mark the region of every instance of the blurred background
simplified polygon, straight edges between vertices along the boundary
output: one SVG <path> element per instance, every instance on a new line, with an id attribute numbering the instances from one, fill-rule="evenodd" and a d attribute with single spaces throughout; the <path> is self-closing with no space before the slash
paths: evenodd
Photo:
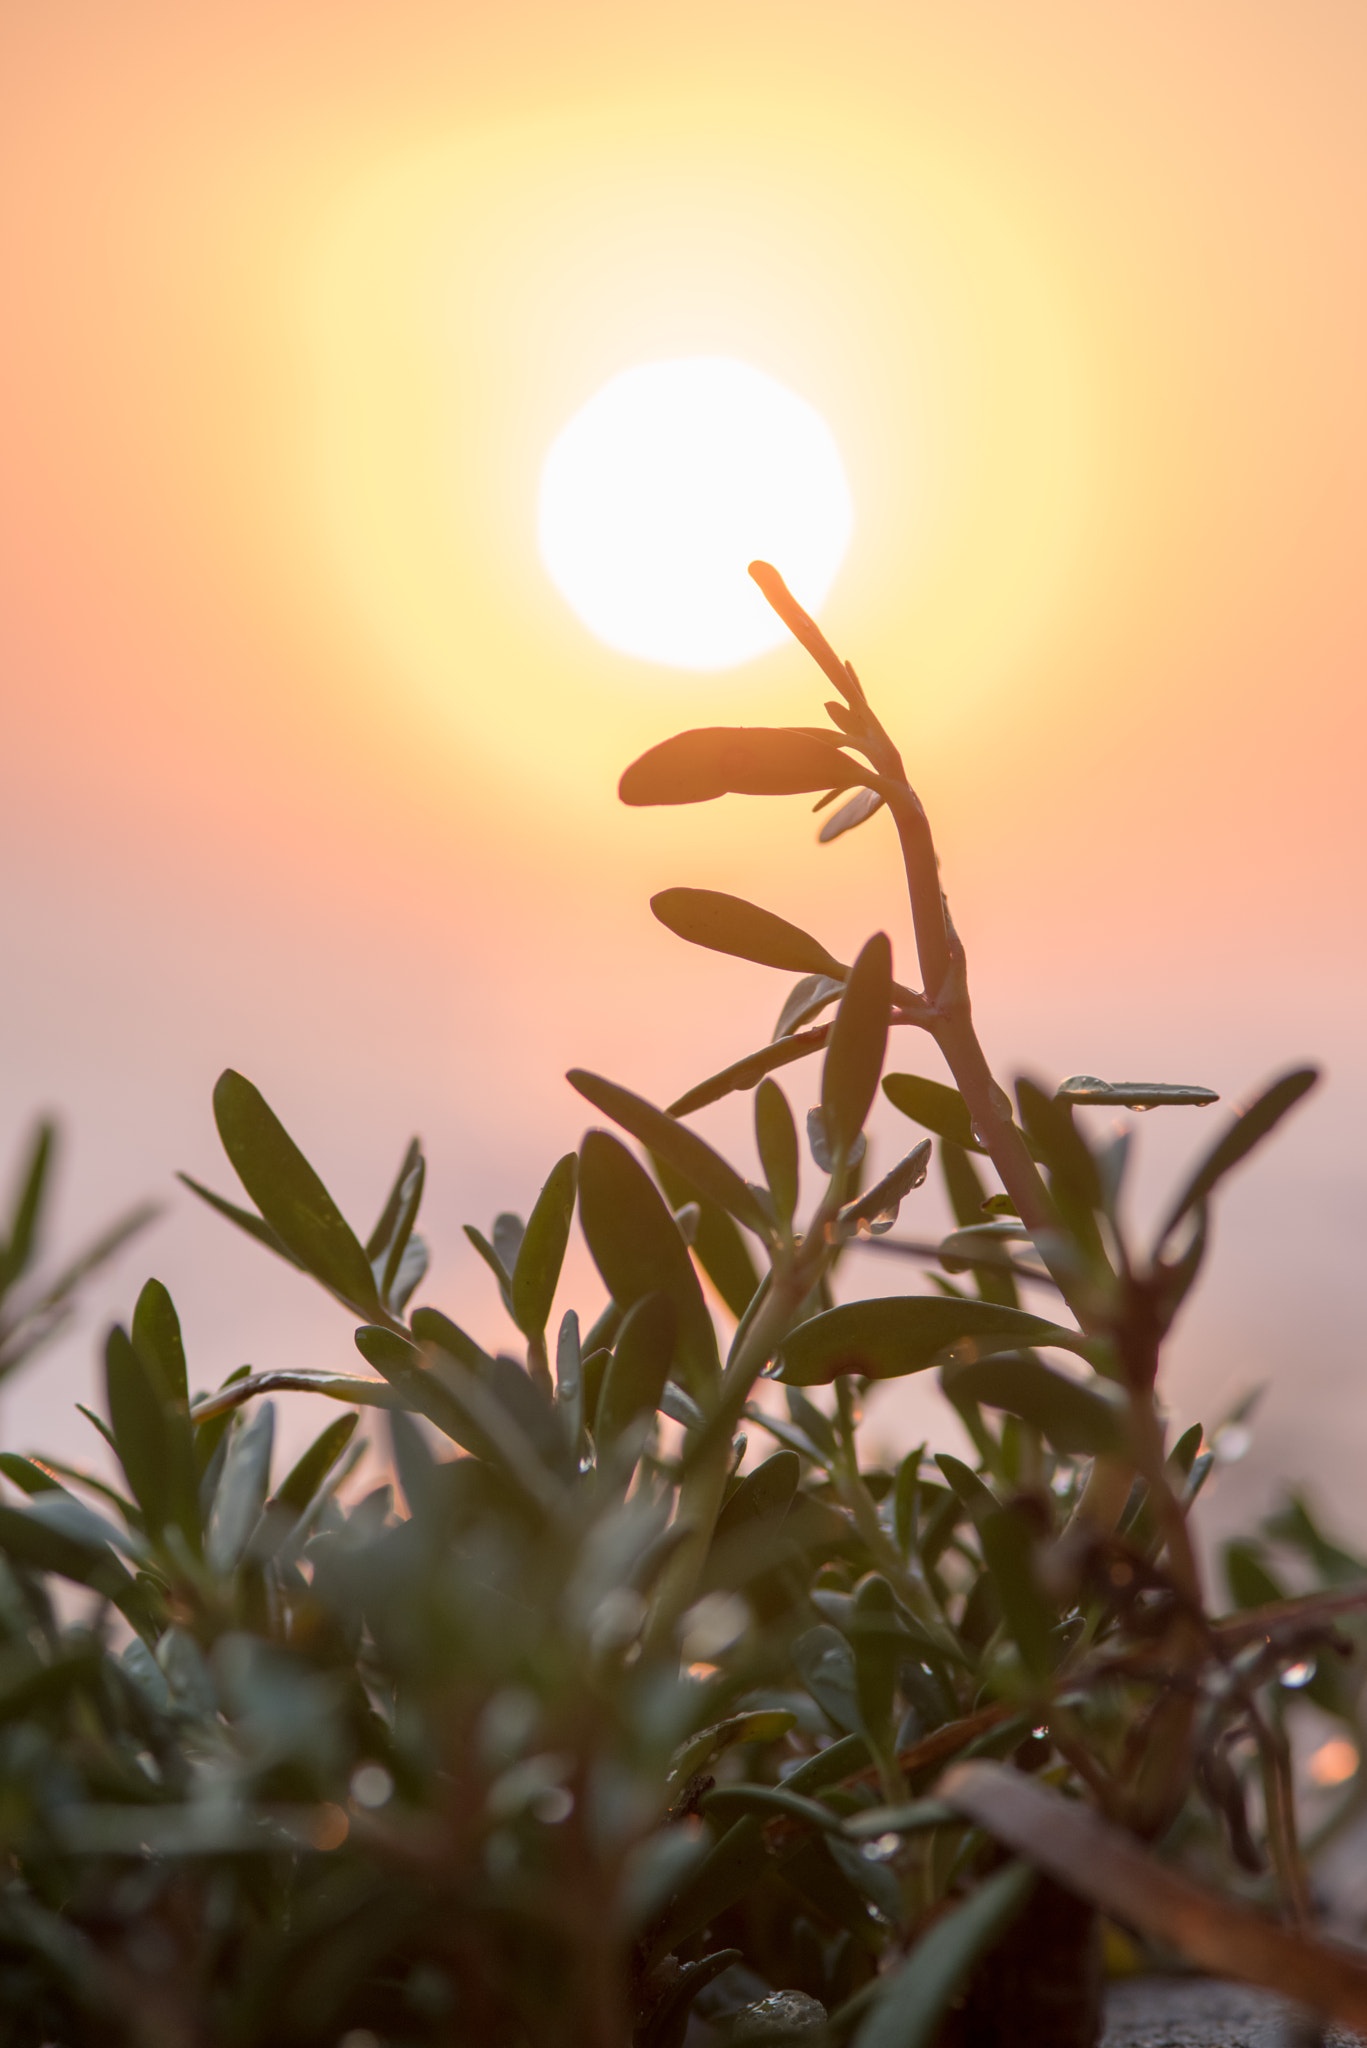
<path id="1" fill-rule="evenodd" d="M 1221 1202 L 1209 1276 L 1171 1352 L 1174 1413 L 1212 1425 L 1250 1385 L 1270 1380 L 1251 1451 L 1223 1472 L 1206 1513 L 1212 1529 L 1301 1479 L 1361 1542 L 1367 1423 L 1356 1257 L 1367 1217 L 1363 760 L 1367 509 L 1367 16 L 1354 0 L 1161 0 L 1142 9 L 1069 0 L 628 7 L 623 0 L 506 0 L 498 8 L 365 0 L 68 0 L 0 15 L 0 708 L 4 758 L 0 1140 L 12 1156 L 33 1111 L 59 1110 L 68 1136 L 57 1221 L 65 1245 L 135 1196 L 163 1197 L 165 1217 L 96 1288 L 77 1328 L 0 1397 L 7 1446 L 78 1447 L 102 1329 L 155 1271 L 181 1304 L 195 1387 L 235 1368 L 353 1363 L 346 1317 L 176 1188 L 177 1166 L 235 1193 L 211 1123 L 210 1088 L 227 1063 L 255 1079 L 365 1233 L 412 1130 L 427 1142 L 434 1273 L 425 1291 L 491 1344 L 509 1342 L 491 1284 L 458 1227 L 529 1203 L 585 1120 L 562 1071 L 586 1064 L 661 1101 L 769 1037 L 786 980 L 680 946 L 648 914 L 648 894 L 675 882 L 730 888 L 797 919 L 840 954 L 882 925 L 913 960 L 886 821 L 819 852 L 803 799 L 640 814 L 616 804 L 620 768 L 681 724 L 812 720 L 826 690 L 796 648 L 701 676 L 633 660 L 594 641 L 549 583 L 536 552 L 537 475 L 562 424 L 614 373 L 665 356 L 729 354 L 775 376 L 825 416 L 843 453 L 855 536 L 821 620 L 895 733 L 934 823 L 986 1045 L 999 1073 L 1198 1081 L 1236 1099 L 1286 1062 L 1321 1060 L 1326 1083 Z M 1137 1216 L 1211 1135 L 1220 1110 L 1143 1118 Z M 880 1393 L 871 1421 L 891 1442 L 940 1423 L 932 1385 Z M 749 1162 L 744 1102 L 699 1120 Z M 864 1256 L 846 1286 L 886 1292 L 892 1269 Z M 893 1063 L 939 1073 L 929 1045 L 899 1042 Z M 798 1107 L 816 1098 L 816 1068 L 789 1070 Z M 565 1299 L 600 1299 L 581 1260 Z M 910 1131 L 887 1111 L 882 1162 Z M 929 1234 L 935 1190 L 902 1222 Z"/>

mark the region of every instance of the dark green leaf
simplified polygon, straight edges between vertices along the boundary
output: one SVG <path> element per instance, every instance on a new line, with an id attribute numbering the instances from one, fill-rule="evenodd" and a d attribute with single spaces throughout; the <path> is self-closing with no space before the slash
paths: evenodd
<path id="1" fill-rule="evenodd" d="M 358 1351 L 401 1397 L 403 1404 L 424 1415 L 461 1447 L 486 1456 L 492 1454 L 485 1432 L 473 1425 L 465 1402 L 452 1392 L 448 1377 L 425 1365 L 421 1353 L 406 1338 L 381 1326 L 363 1326 L 353 1334 Z M 467 1371 L 471 1371 L 461 1352 L 448 1347 L 441 1338 L 423 1335 L 418 1341 L 433 1345 L 437 1357 L 444 1353 Z M 424 1317 L 446 1323 L 435 1311 L 424 1311 Z M 484 1366 L 493 1363 L 480 1353 Z"/>
<path id="2" fill-rule="evenodd" d="M 421 1153 L 400 1187 L 400 1199 L 391 1234 L 370 1262 L 382 1299 L 397 1314 L 426 1271 L 427 1255 L 421 1239 L 414 1236 L 414 1227 L 421 1205 L 425 1185 L 426 1165 Z"/>
<path id="3" fill-rule="evenodd" d="M 755 1099 L 755 1124 L 758 1151 L 774 1205 L 785 1227 L 790 1227 L 799 1197 L 799 1148 L 797 1132 L 791 1109 L 783 1092 L 772 1080 L 765 1078 L 760 1082 Z"/>
<path id="4" fill-rule="evenodd" d="M 778 1378 L 797 1386 L 828 1384 L 842 1373 L 858 1373 L 873 1378 L 893 1378 L 924 1369 L 952 1347 L 974 1345 L 978 1354 L 1045 1344 L 1078 1351 L 1085 1341 L 1078 1335 L 1028 1313 L 987 1302 L 922 1296 L 897 1296 L 846 1303 L 800 1324 L 784 1341 Z"/>
<path id="5" fill-rule="evenodd" d="M 1070 1102 L 1055 1099 L 1025 1076 L 1015 1083 L 1022 1124 L 1038 1156 L 1048 1168 L 1055 1196 L 1071 1195 L 1078 1208 L 1093 1211 L 1104 1208 L 1103 1189 L 1096 1161 L 1075 1122 Z"/>
<path id="6" fill-rule="evenodd" d="M 584 1397 L 582 1379 L 582 1362 L 578 1316 L 569 1310 L 562 1319 L 558 1335 L 556 1354 L 556 1403 L 564 1423 L 567 1441 L 577 1451 L 584 1422 Z"/>
<path id="7" fill-rule="evenodd" d="M 983 1153 L 985 1149 L 976 1138 L 967 1104 L 957 1089 L 911 1074 L 894 1073 L 885 1076 L 882 1085 L 885 1097 L 902 1113 L 925 1128 L 969 1151 Z"/>
<path id="8" fill-rule="evenodd" d="M 373 1315 L 383 1312 L 374 1277 L 364 1251 L 319 1178 L 257 1090 L 246 1078 L 229 1069 L 221 1076 L 214 1090 L 214 1114 L 228 1157 L 265 1221 L 309 1272 L 345 1302 Z"/>
<path id="9" fill-rule="evenodd" d="M 31 1498 L 43 1492 L 63 1491 L 58 1480 L 42 1466 L 15 1453 L 3 1452 L 0 1456 L 0 1473 Z"/>
<path id="10" fill-rule="evenodd" d="M 714 1330 L 689 1253 L 672 1215 L 643 1167 L 621 1143 L 606 1132 L 589 1131 L 581 1148 L 579 1197 L 581 1224 L 592 1256 L 615 1304 L 624 1312 L 648 1294 L 663 1292 L 672 1300 L 676 1315 L 675 1376 L 698 1399 L 710 1392 L 719 1368 Z"/>
<path id="11" fill-rule="evenodd" d="M 598 1399 L 594 1436 L 603 1447 L 612 1445 L 636 1418 L 657 1412 L 674 1351 L 676 1318 L 673 1301 L 663 1293 L 653 1293 L 638 1300 L 626 1314 Z"/>
<path id="12" fill-rule="evenodd" d="M 212 1191 L 182 1171 L 176 1176 L 180 1181 L 218 1213 L 234 1223 L 247 1234 L 300 1270 L 307 1270 L 302 1260 L 296 1256 L 263 1218 L 244 1209 Z"/>
<path id="13" fill-rule="evenodd" d="M 949 1454 L 936 1454 L 935 1462 L 960 1502 L 968 1511 L 980 1531 L 999 1510 L 1001 1504 L 988 1486 L 961 1460 Z"/>
<path id="14" fill-rule="evenodd" d="M 885 934 L 877 933 L 864 946 L 850 971 L 831 1031 L 822 1077 L 821 1106 L 827 1140 L 836 1153 L 848 1160 L 876 1095 L 887 1042 L 891 1001 L 891 946 Z"/>
<path id="15" fill-rule="evenodd" d="M 882 1575 L 872 1571 L 856 1587 L 850 1629 L 855 1659 L 856 1687 L 863 1730 L 880 1756 L 890 1749 L 893 1734 L 892 1715 L 899 1669 L 907 1650 L 907 1638 L 891 1586 Z"/>
<path id="16" fill-rule="evenodd" d="M 876 1837 L 886 1832 L 915 1833 L 942 1826 L 960 1824 L 954 1810 L 939 1800 L 925 1798 L 894 1806 L 882 1806 L 847 1818 L 843 1824 L 843 1832 L 854 1840 L 865 1840 Z"/>
<path id="17" fill-rule="evenodd" d="M 578 1156 L 572 1152 L 558 1160 L 537 1198 L 519 1248 L 511 1278 L 511 1292 L 514 1321 L 529 1340 L 544 1338 L 570 1235 L 577 1187 Z"/>
<path id="18" fill-rule="evenodd" d="M 1055 1618 L 1043 1599 L 1034 1571 L 1034 1531 L 1030 1518 L 1022 1509 L 1009 1505 L 984 1516 L 978 1527 L 984 1558 L 995 1581 L 1007 1629 L 1015 1641 L 1027 1670 L 1038 1683 L 1046 1680 L 1052 1668 L 1056 1644 L 1052 1634 Z"/>
<path id="19" fill-rule="evenodd" d="M 27 1163 L 21 1175 L 12 1211 L 6 1240 L 0 1248 L 0 1297 L 4 1294 L 29 1267 L 37 1247 L 42 1210 L 56 1139 L 55 1126 L 43 1119 L 34 1130 Z"/>
<path id="20" fill-rule="evenodd" d="M 106 1399 L 115 1446 L 131 1490 L 152 1531 L 161 1531 L 170 1517 L 169 1456 L 167 1419 L 158 1385 L 121 1326 L 115 1325 L 109 1332 L 105 1352 Z"/>
<path id="21" fill-rule="evenodd" d="M 420 1343 L 433 1343 L 478 1373 L 487 1365 L 489 1355 L 455 1323 L 435 1308 L 425 1307 L 414 1312 L 410 1325 L 413 1337 Z"/>
<path id="22" fill-rule="evenodd" d="M 823 1832 L 839 1830 L 840 1820 L 833 1810 L 782 1785 L 736 1784 L 717 1788 L 705 1794 L 701 1802 L 702 1810 L 725 1825 L 748 1815 L 767 1821 L 781 1816 L 800 1821 Z"/>
<path id="23" fill-rule="evenodd" d="M 789 729 L 719 727 L 687 731 L 649 750 L 626 770 L 618 786 L 622 802 L 635 806 L 668 805 L 708 801 L 727 793 L 790 794 L 848 787 L 866 782 L 869 771 L 840 751 L 833 734 L 829 742 Z"/>
<path id="24" fill-rule="evenodd" d="M 1262 1607 L 1287 1598 L 1287 1590 L 1275 1577 L 1266 1564 L 1260 1545 L 1247 1539 L 1233 1539 L 1224 1546 L 1223 1565 L 1231 1600 L 1236 1608 L 1246 1610 Z"/>
<path id="25" fill-rule="evenodd" d="M 941 1380 L 951 1402 L 965 1400 L 1006 1411 L 1039 1429 L 1056 1451 L 1066 1456 L 1120 1456 L 1127 1443 L 1126 1403 L 1106 1382 L 1082 1383 L 1028 1354 L 1014 1355 L 1009 1353 L 946 1368 Z"/>
<path id="26" fill-rule="evenodd" d="M 853 1653 L 845 1637 L 830 1625 L 821 1624 L 799 1637 L 792 1646 L 793 1663 L 805 1686 L 833 1723 L 849 1735 L 864 1735 Z"/>
<path id="27" fill-rule="evenodd" d="M 753 1190 L 713 1148 L 674 1118 L 616 1084 L 580 1070 L 571 1070 L 567 1077 L 580 1094 L 668 1162 L 694 1186 L 766 1241 L 772 1236 L 772 1226 Z"/>
<path id="28" fill-rule="evenodd" d="M 169 1292 L 159 1280 L 149 1279 L 142 1289 L 135 1307 L 132 1329 L 132 1343 L 146 1367 L 157 1377 L 165 1400 L 188 1412 L 188 1377 L 180 1323 Z"/>
<path id="29" fill-rule="evenodd" d="M 359 1422 L 359 1415 L 352 1414 L 339 1417 L 325 1428 L 299 1459 L 276 1491 L 275 1500 L 298 1514 L 307 1508 L 317 1490 L 350 1441 Z"/>
<path id="30" fill-rule="evenodd" d="M 694 944 L 777 969 L 828 978 L 842 984 L 848 971 L 815 938 L 773 913 L 731 895 L 709 890 L 677 887 L 658 893 L 651 900 L 651 909 L 658 920 L 677 935 Z"/>
<path id="31" fill-rule="evenodd" d="M 728 1094 L 752 1088 L 766 1075 L 826 1046 L 830 1027 L 818 1025 L 760 1049 L 694 1087 L 669 1106 L 669 1115 L 681 1117 L 724 1098 Z"/>
<path id="32" fill-rule="evenodd" d="M 795 1496 L 800 1476 L 800 1459 L 794 1451 L 785 1449 L 772 1455 L 743 1477 L 726 1502 L 716 1523 L 714 1540 L 719 1541 L 744 1533 L 762 1524 L 780 1522 L 786 1514 Z"/>
<path id="33" fill-rule="evenodd" d="M 1306 1068 L 1291 1071 L 1273 1083 L 1247 1107 L 1235 1111 L 1235 1119 L 1205 1156 L 1172 1207 L 1157 1239 L 1160 1247 L 1192 1209 L 1203 1203 L 1220 1179 L 1274 1128 L 1284 1115 L 1314 1086 L 1318 1078 L 1318 1069 Z"/>
<path id="34" fill-rule="evenodd" d="M 854 2048 L 930 2048 L 938 2038 L 944 2016 L 967 1980 L 978 1959 L 993 1948 L 1026 1905 L 1037 1881 L 1029 1866 L 1013 1861 L 982 1882 L 968 1898 L 937 1920 L 896 1973 L 884 1979 L 879 1999 L 854 2039 Z"/>
<path id="35" fill-rule="evenodd" d="M 749 1307 L 761 1280 L 748 1244 L 732 1215 L 693 1184 L 661 1155 L 651 1152 L 651 1164 L 675 1214 L 691 1202 L 698 1216 L 691 1249 L 697 1262 L 718 1293 L 730 1314 L 739 1321 Z"/>

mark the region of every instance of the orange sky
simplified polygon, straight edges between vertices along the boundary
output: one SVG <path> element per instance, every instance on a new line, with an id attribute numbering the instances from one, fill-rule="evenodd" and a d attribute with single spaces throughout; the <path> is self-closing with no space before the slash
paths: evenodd
<path id="1" fill-rule="evenodd" d="M 1367 430 L 1367 18 L 1354 0 L 844 6 L 383 5 L 72 3 L 0 19 L 0 651 L 6 794 L 1 1135 L 46 1103 L 69 1117 L 68 1232 L 136 1193 L 168 1191 L 169 1219 L 101 1292 L 100 1313 L 126 1310 L 142 1270 L 158 1270 L 182 1301 L 199 1384 L 237 1365 L 345 1359 L 345 1324 L 168 1189 L 176 1164 L 226 1184 L 207 1108 L 213 1076 L 230 1061 L 257 1079 L 363 1225 L 411 1128 L 428 1140 L 440 1298 L 492 1341 L 503 1333 L 458 1224 L 526 1203 L 582 1121 L 563 1068 L 596 1065 L 660 1100 L 768 1035 L 783 983 L 682 949 L 650 921 L 647 894 L 673 881 L 736 888 L 812 926 L 838 951 L 881 924 L 910 946 L 879 826 L 818 856 L 801 802 L 643 815 L 615 805 L 620 766 L 679 724 L 812 718 L 824 691 L 795 650 L 710 678 L 660 671 L 599 648 L 565 610 L 534 555 L 535 481 L 543 449 L 570 413 L 618 368 L 666 354 L 732 353 L 779 377 L 823 411 L 842 446 L 856 505 L 855 543 L 822 618 L 896 732 L 934 820 L 989 1049 L 1000 1068 L 1199 1080 L 1235 1096 L 1285 1059 L 1323 1057 L 1331 1084 L 1224 1205 L 1210 1283 L 1173 1356 L 1173 1404 L 1187 1418 L 1272 1375 L 1261 1444 L 1224 1499 L 1315 1468 L 1347 1514 L 1367 1442 L 1367 1403 L 1328 1416 L 1357 1380 L 1353 1265 L 1367 1204 L 1362 908 Z M 94 1319 L 3 1403 L 9 1441 L 52 1434 L 88 1381 Z M 1209 1126 L 1177 1117 L 1142 1124 L 1148 1189 Z"/>

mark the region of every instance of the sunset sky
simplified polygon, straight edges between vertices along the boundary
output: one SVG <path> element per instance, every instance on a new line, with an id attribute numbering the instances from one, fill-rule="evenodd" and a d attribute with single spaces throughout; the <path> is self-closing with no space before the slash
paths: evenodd
<path id="1" fill-rule="evenodd" d="M 619 371 L 667 357 L 731 356 L 778 379 L 828 422 L 849 477 L 854 535 L 821 624 L 858 668 L 929 810 L 997 1072 L 1200 1081 L 1235 1100 L 1284 1063 L 1323 1060 L 1327 1083 L 1223 1202 L 1209 1279 L 1171 1355 L 1174 1412 L 1211 1423 L 1251 1383 L 1271 1379 L 1254 1453 L 1222 1480 L 1215 1517 L 1308 1475 L 1363 1541 L 1367 1421 L 1357 1267 L 1367 1210 L 1364 689 L 1367 672 L 1367 14 L 1356 0 L 1035 0 L 662 7 L 508 0 L 496 8 L 369 0 L 69 0 L 0 19 L 0 719 L 5 761 L 0 1140 L 9 1156 L 39 1107 L 65 1119 L 62 1243 L 144 1193 L 166 1198 L 166 1218 L 96 1291 L 77 1331 L 0 1401 L 5 1443 L 76 1445 L 99 1332 L 153 1270 L 181 1303 L 195 1386 L 238 1366 L 354 1363 L 345 1317 L 176 1191 L 178 1165 L 232 1192 L 209 1114 L 212 1081 L 230 1063 L 259 1083 L 364 1233 L 412 1130 L 427 1141 L 433 1298 L 491 1343 L 510 1338 L 459 1224 L 527 1205 L 585 1122 L 563 1070 L 589 1065 L 660 1101 L 769 1037 L 786 981 L 682 946 L 650 919 L 649 893 L 675 882 L 733 889 L 798 920 L 838 952 L 886 927 L 908 974 L 913 958 L 886 821 L 820 851 L 802 799 L 635 813 L 616 803 L 616 776 L 641 749 L 685 724 L 812 721 L 827 690 L 795 647 L 702 675 L 610 652 L 572 615 L 537 558 L 537 483 L 545 452 L 572 414 Z M 1220 1110 L 1143 1118 L 1140 1217 Z M 890 1441 L 935 1407 L 933 1389 L 909 1382 L 873 1412 Z M 699 1120 L 753 1171 L 742 1106 Z M 939 1074 L 929 1045 L 898 1043 L 893 1063 Z M 877 1292 L 890 1274 L 866 1259 L 848 1283 Z M 816 1069 L 793 1068 L 795 1101 L 815 1100 Z"/>

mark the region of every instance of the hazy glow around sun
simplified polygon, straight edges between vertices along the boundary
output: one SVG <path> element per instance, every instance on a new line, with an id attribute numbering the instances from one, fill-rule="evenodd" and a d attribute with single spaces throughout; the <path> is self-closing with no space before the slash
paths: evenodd
<path id="1" fill-rule="evenodd" d="M 697 357 L 639 365 L 612 378 L 567 424 L 548 451 L 541 478 L 538 541 L 552 581 L 584 624 L 609 646 L 652 663 L 710 671 L 746 662 L 787 637 L 747 575 L 747 564 L 758 556 L 775 563 L 802 604 L 814 611 L 826 596 L 844 557 L 853 525 L 853 506 L 841 458 L 828 425 L 810 405 L 767 375 L 741 362 L 721 357 Z"/>

